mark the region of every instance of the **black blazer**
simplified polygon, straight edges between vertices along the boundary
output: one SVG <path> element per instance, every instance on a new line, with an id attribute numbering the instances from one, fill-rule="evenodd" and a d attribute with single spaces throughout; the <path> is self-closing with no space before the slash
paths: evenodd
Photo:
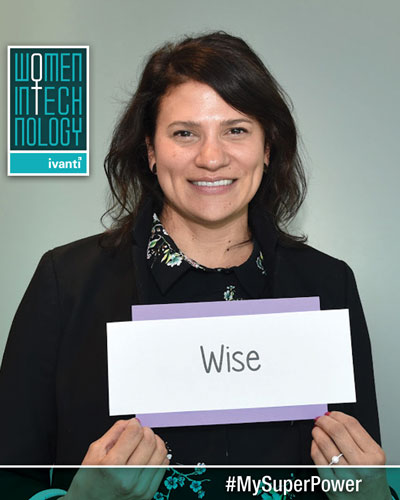
<path id="1" fill-rule="evenodd" d="M 0 464 L 80 464 L 90 443 L 100 437 L 119 417 L 109 417 L 106 352 L 106 322 L 130 320 L 131 304 L 147 302 L 152 281 L 145 256 L 151 221 L 151 211 L 147 207 L 138 219 L 133 238 L 116 248 L 105 247 L 101 235 L 86 238 L 50 251 L 43 256 L 15 316 L 7 344 L 0 375 L 0 427 L 3 431 L 0 455 Z M 320 296 L 322 309 L 349 308 L 351 324 L 357 403 L 329 406 L 355 416 L 376 441 L 380 442 L 378 418 L 369 337 L 353 274 L 346 264 L 305 245 L 291 246 L 280 241 L 267 219 L 253 213 L 252 220 L 253 229 L 263 251 L 266 268 L 271 270 L 267 296 L 280 297 Z M 155 431 L 168 442 L 178 463 L 265 464 L 311 464 L 310 450 L 313 421 L 285 422 L 168 429 Z"/>

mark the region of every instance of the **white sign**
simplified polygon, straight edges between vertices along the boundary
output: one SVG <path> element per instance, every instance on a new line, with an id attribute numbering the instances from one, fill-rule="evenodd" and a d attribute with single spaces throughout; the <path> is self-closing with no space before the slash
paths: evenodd
<path id="1" fill-rule="evenodd" d="M 254 315 L 107 323 L 110 415 L 116 415 L 247 408 L 274 407 L 330 403 L 355 402 L 355 392 L 348 309 Z"/>

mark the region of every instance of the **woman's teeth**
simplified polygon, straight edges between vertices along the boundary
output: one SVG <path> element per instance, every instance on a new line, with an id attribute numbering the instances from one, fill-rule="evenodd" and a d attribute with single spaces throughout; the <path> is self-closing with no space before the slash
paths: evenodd
<path id="1" fill-rule="evenodd" d="M 200 181 L 192 181 L 193 184 L 197 186 L 205 186 L 209 187 L 218 186 L 225 186 L 229 185 L 233 183 L 233 180 L 219 180 L 217 181 L 212 182 Z"/>

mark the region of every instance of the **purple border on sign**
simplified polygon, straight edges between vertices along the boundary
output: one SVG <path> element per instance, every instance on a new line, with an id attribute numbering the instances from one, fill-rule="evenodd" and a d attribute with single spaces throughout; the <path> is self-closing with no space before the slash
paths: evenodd
<path id="1" fill-rule="evenodd" d="M 132 306 L 132 321 L 203 317 L 209 317 L 233 315 L 260 314 L 309 311 L 320 310 L 320 304 L 319 297 L 299 297 L 287 299 L 260 299 L 237 301 L 202 302 L 192 303 L 169 304 L 151 305 L 138 305 Z M 137 415 L 143 425 L 151 427 L 168 427 L 206 425 L 261 422 L 270 421 L 305 420 L 314 418 L 323 414 L 327 411 L 327 404 L 309 405 L 279 407 L 240 409 L 180 412 L 174 412 Z"/>
<path id="2" fill-rule="evenodd" d="M 136 305 L 132 306 L 132 321 L 146 320 L 175 319 L 201 317 L 209 317 L 235 315 L 242 315 L 295 312 L 320 310 L 320 304 L 319 297 L 297 297 L 299 298 L 258 299 L 235 301 L 225 301 L 203 302 L 168 304 L 146 305 Z"/>

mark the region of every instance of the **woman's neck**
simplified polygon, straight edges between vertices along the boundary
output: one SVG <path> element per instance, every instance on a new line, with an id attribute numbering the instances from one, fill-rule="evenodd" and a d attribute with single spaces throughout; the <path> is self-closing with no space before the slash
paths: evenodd
<path id="1" fill-rule="evenodd" d="M 246 261 L 252 253 L 253 245 L 251 234 L 248 224 L 248 216 L 247 209 L 236 218 L 221 224 L 212 224 L 206 225 L 184 217 L 167 205 L 164 205 L 161 215 L 161 221 L 166 230 L 178 247 L 187 257 L 208 268 L 227 268 L 240 265 Z"/>

